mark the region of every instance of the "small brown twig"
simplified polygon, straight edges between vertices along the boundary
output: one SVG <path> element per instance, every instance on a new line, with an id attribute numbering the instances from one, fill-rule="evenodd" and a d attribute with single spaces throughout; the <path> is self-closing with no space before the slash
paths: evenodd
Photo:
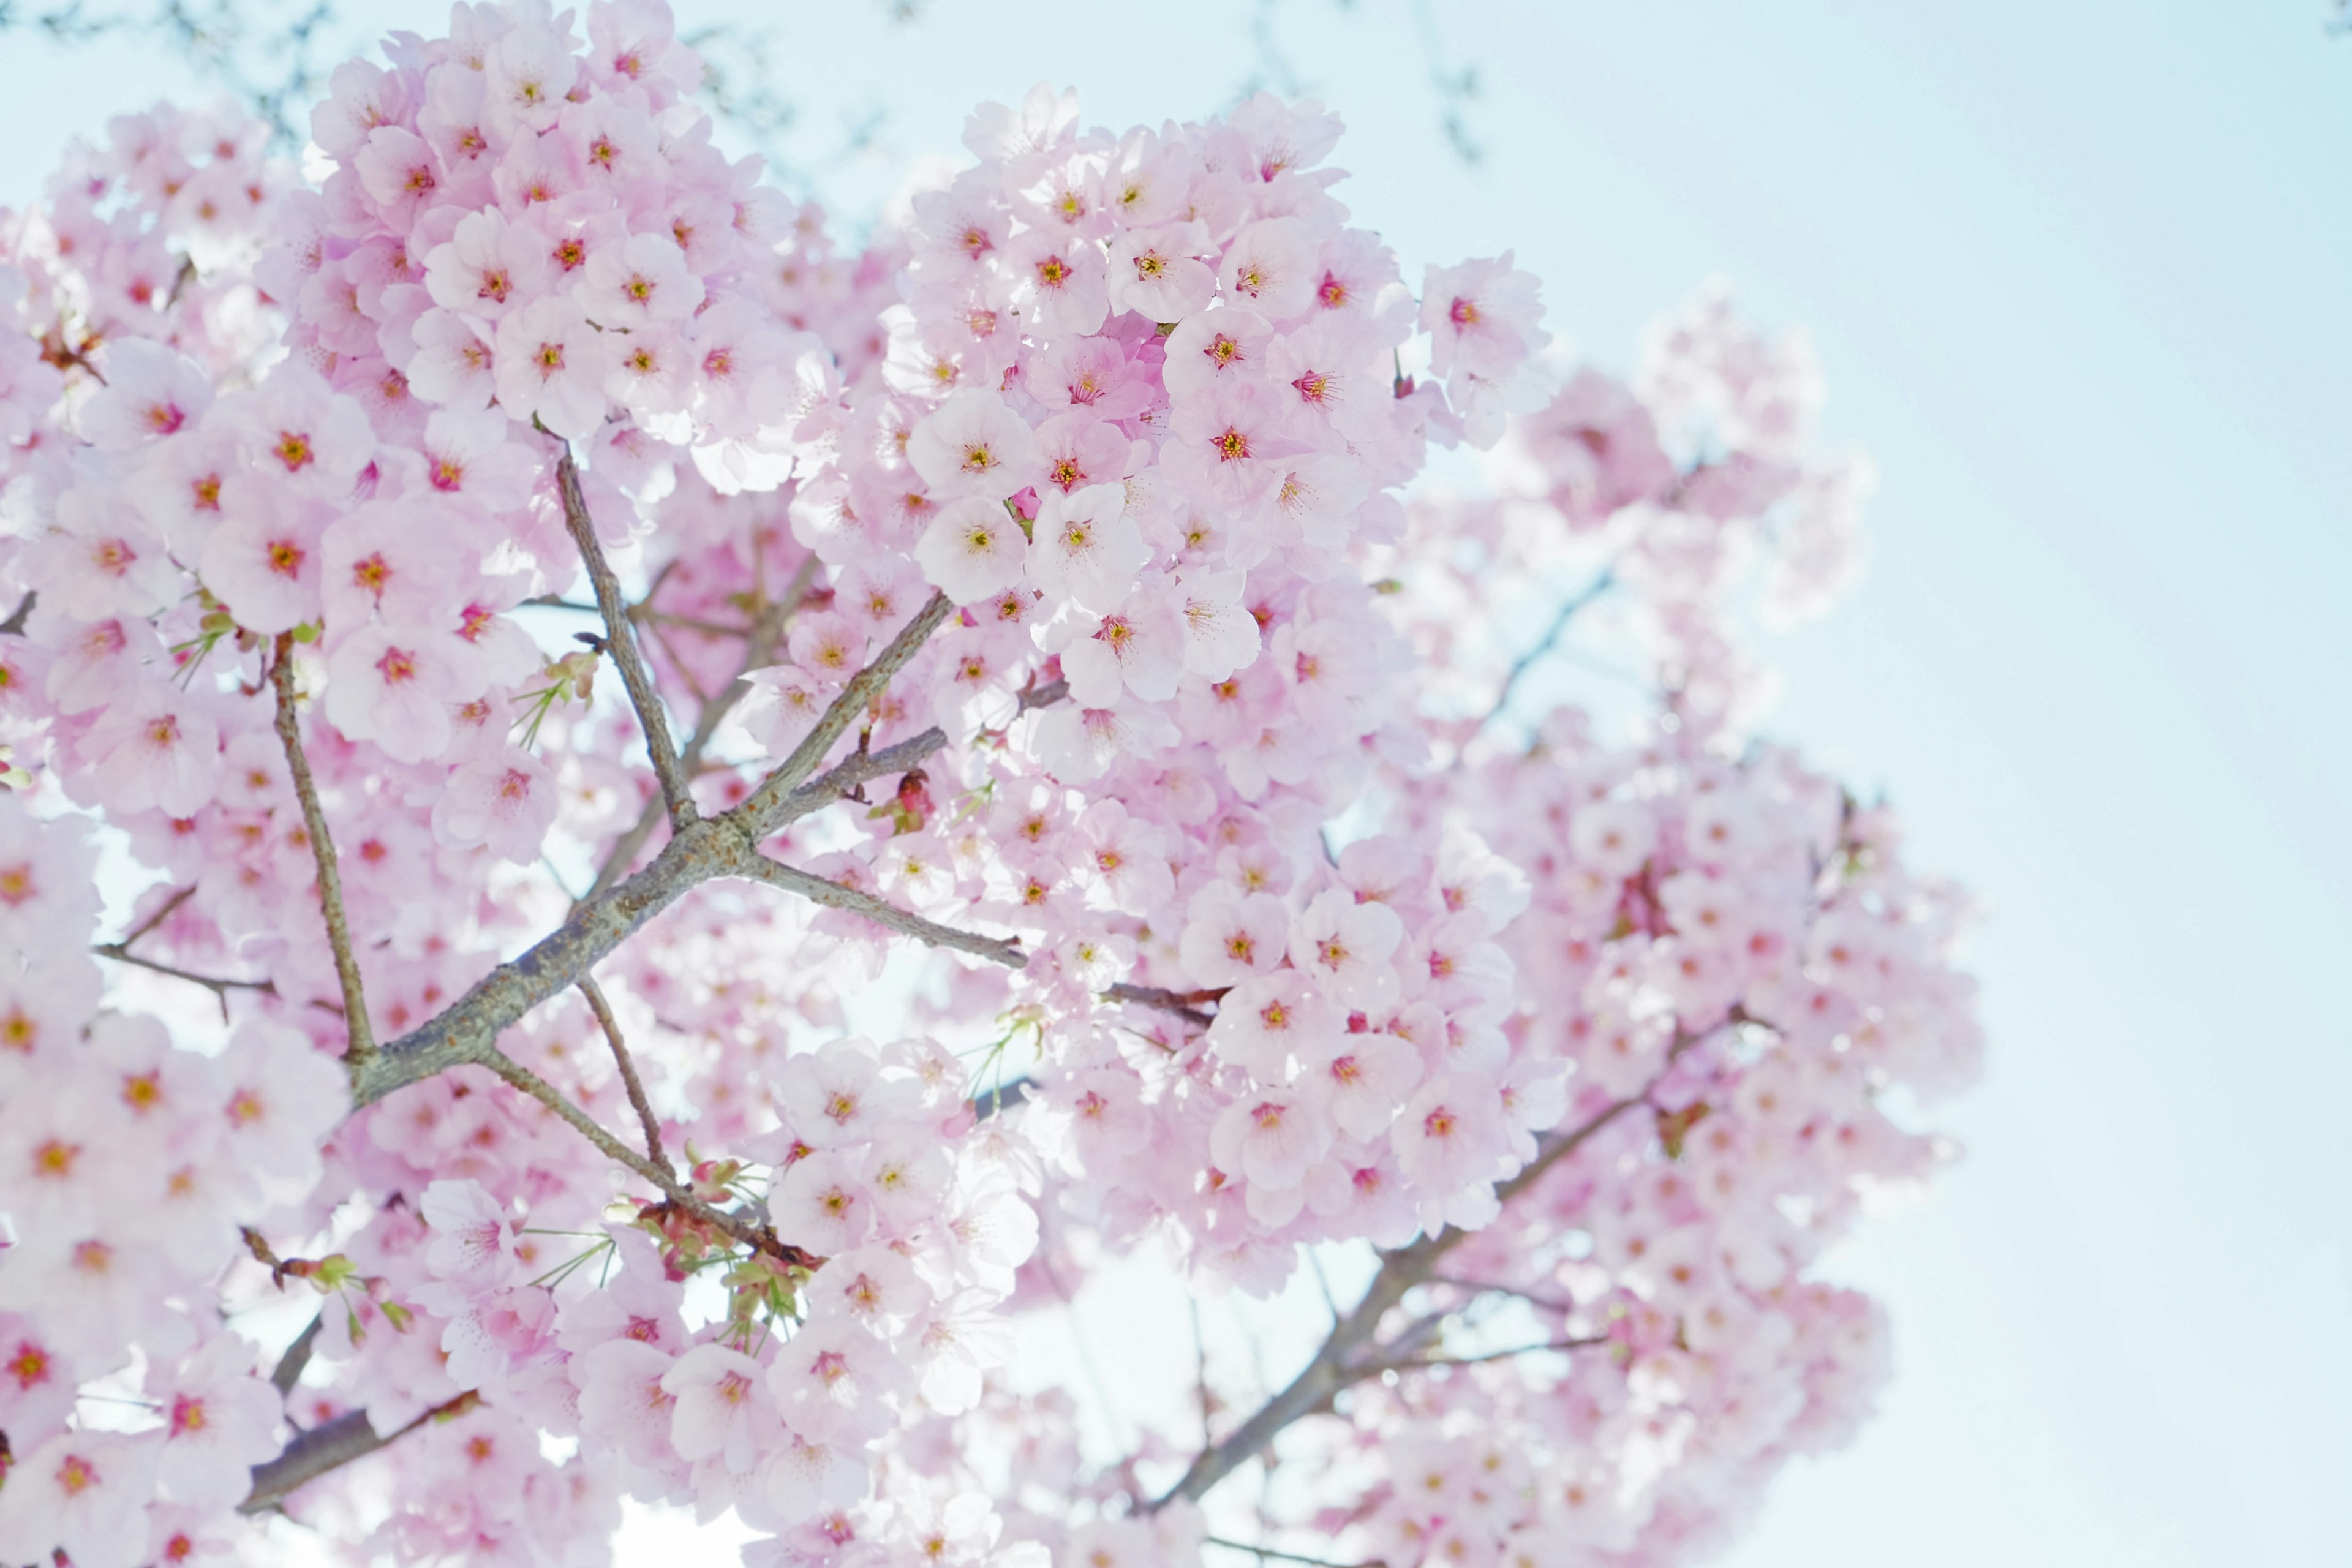
<path id="1" fill-rule="evenodd" d="M 166 920 L 191 898 L 196 890 L 194 885 L 176 890 L 151 914 L 122 937 L 111 943 L 104 944 L 98 950 L 119 955 Z"/>
<path id="2" fill-rule="evenodd" d="M 1517 1346 L 1484 1353 L 1460 1356 L 1423 1356 L 1384 1361 L 1368 1363 L 1364 1370 L 1375 1373 L 1391 1371 L 1423 1370 L 1432 1368 L 1475 1365 L 1544 1352 L 1560 1352 L 1605 1345 L 1612 1342 L 1608 1336 L 1602 1335 L 1562 1340 L 1537 1344 Z"/>
<path id="3" fill-rule="evenodd" d="M 929 945 L 966 952 L 1013 969 L 1024 968 L 1029 959 L 1016 939 L 999 939 L 935 922 L 871 895 L 758 855 L 747 853 L 741 867 L 744 875 L 798 894 L 824 906 L 851 912 Z"/>
<path id="4" fill-rule="evenodd" d="M 790 1265 L 813 1270 L 824 1260 L 801 1247 L 781 1241 L 768 1226 L 752 1224 L 719 1210 L 693 1193 L 673 1172 L 629 1148 L 567 1097 L 538 1075 L 492 1047 L 481 1057 L 480 1063 L 510 1086 L 540 1101 L 610 1158 L 645 1178 L 663 1193 L 667 1202 L 646 1206 L 646 1213 L 679 1209 L 734 1239 Z"/>
<path id="5" fill-rule="evenodd" d="M 904 667 L 955 608 L 944 594 L 935 593 L 885 648 L 852 679 L 783 762 L 772 771 L 744 803 L 727 815 L 745 832 L 747 843 L 754 846 L 782 824 L 789 799 L 814 773 L 854 720 L 863 719 L 898 670 Z"/>
<path id="6" fill-rule="evenodd" d="M 374 1044 L 361 977 L 347 923 L 336 854 L 300 738 L 293 676 L 291 633 L 283 633 L 277 637 L 271 678 L 277 695 L 275 727 L 285 752 L 316 865 L 320 904 L 343 996 L 347 1045 L 344 1061 L 356 1080 L 374 1054 Z"/>
<path id="7" fill-rule="evenodd" d="M 652 1108 L 632 1057 L 623 1038 L 616 1017 L 593 978 L 583 975 L 578 987 L 585 997 L 612 1049 L 629 1100 L 639 1119 L 645 1133 L 651 1163 L 665 1171 L 672 1168 L 663 1148 L 659 1122 Z"/>

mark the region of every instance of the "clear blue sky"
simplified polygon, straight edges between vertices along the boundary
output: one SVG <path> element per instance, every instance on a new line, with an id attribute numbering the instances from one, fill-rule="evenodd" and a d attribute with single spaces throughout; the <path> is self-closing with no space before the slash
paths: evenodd
<path id="1" fill-rule="evenodd" d="M 1470 125 L 1488 156 L 1473 171 L 1444 152 L 1407 0 L 1284 0 L 1270 16 L 1296 76 L 1348 118 L 1346 199 L 1412 264 L 1515 248 L 1547 281 L 1554 328 L 1621 366 L 1643 318 L 1722 271 L 1765 321 L 1809 325 L 1828 373 L 1832 436 L 1867 446 L 1882 465 L 1872 574 L 1833 618 L 1770 649 L 1792 679 L 1775 726 L 1905 809 L 1916 858 L 1961 876 L 1993 906 L 1975 952 L 1994 1053 L 1988 1085 L 1944 1117 L 1970 1153 L 1926 1205 L 1872 1227 L 1833 1267 L 1891 1303 L 1899 1373 L 1879 1419 L 1849 1451 L 1792 1472 L 1731 1561 L 1740 1568 L 2026 1565 L 2319 1564 L 2352 1560 L 2352 1190 L 2342 1124 L 2352 1098 L 2352 828 L 2347 826 L 2352 705 L 2352 43 L 2324 37 L 2325 0 L 1982 0 L 1971 6 L 1834 5 L 1825 0 L 1534 0 L 1432 6 L 1446 53 L 1484 76 Z M 826 174 L 838 211 L 870 210 L 907 157 L 952 154 L 965 109 L 1045 77 L 1081 89 L 1091 120 L 1124 123 L 1217 109 L 1254 68 L 1249 0 L 1148 6 L 930 0 L 917 24 L 894 28 L 865 4 L 788 12 L 778 60 L 806 116 L 791 146 L 813 156 L 868 107 L 887 111 L 877 153 Z M 58 58 L 13 40 L 0 45 L 0 201 L 23 200 L 63 138 L 175 83 L 169 63 L 123 49 Z"/>

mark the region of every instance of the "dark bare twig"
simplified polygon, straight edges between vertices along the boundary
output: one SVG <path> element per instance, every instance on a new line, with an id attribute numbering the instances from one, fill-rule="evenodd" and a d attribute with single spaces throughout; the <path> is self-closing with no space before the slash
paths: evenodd
<path id="1" fill-rule="evenodd" d="M 562 1093 L 530 1069 L 492 1047 L 479 1062 L 509 1085 L 541 1102 L 607 1156 L 647 1180 L 665 1194 L 666 1204 L 658 1206 L 679 1208 L 742 1244 L 796 1267 L 814 1268 L 824 1260 L 798 1247 L 780 1240 L 770 1228 L 721 1211 L 694 1194 L 671 1172 L 629 1148 Z"/>
<path id="2" fill-rule="evenodd" d="M 1574 1311 L 1576 1308 L 1572 1301 L 1538 1295 L 1510 1286 L 1444 1275 L 1432 1275 L 1429 1283 L 1445 1285 L 1477 1294 L 1510 1296 L 1544 1310 L 1564 1313 Z"/>
<path id="3" fill-rule="evenodd" d="M 1506 710 L 1516 687 L 1528 669 L 1556 647 L 1576 614 L 1615 584 L 1614 565 L 1605 568 L 1591 584 L 1567 600 L 1560 607 L 1542 637 L 1511 666 L 1491 707 L 1479 721 L 1478 729 L 1482 731 Z"/>
<path id="4" fill-rule="evenodd" d="M 856 751 L 821 776 L 805 777 L 855 716 L 865 709 L 947 613 L 944 599 L 935 597 L 837 700 L 809 738 L 751 799 L 728 813 L 687 824 L 646 868 L 575 906 L 559 929 L 517 958 L 500 965 L 446 1008 L 388 1046 L 355 1083 L 355 1100 L 364 1106 L 405 1085 L 467 1062 L 488 1063 L 498 1034 L 539 1005 L 567 988 L 642 926 L 692 889 L 718 876 L 740 876 L 744 852 L 793 820 L 845 795 L 871 778 L 903 773 L 947 744 L 937 726 L 880 751 Z M 798 769 L 800 781 L 788 787 L 779 783 Z"/>
<path id="5" fill-rule="evenodd" d="M 0 621 L 0 635 L 19 635 L 23 632 L 29 615 L 37 603 L 37 592 L 28 590 L 5 621 Z"/>
<path id="6" fill-rule="evenodd" d="M 127 950 L 173 914 L 194 894 L 196 889 L 194 885 L 176 890 L 151 914 L 118 941 L 101 947 L 100 951 Z"/>
<path id="7" fill-rule="evenodd" d="M 1424 1356 L 1391 1360 L 1370 1363 L 1365 1370 L 1373 1373 L 1475 1365 L 1543 1352 L 1565 1352 L 1605 1345 L 1611 1342 L 1607 1335 L 1562 1340 L 1465 1356 Z"/>
<path id="8" fill-rule="evenodd" d="M 476 1407 L 480 1403 L 478 1393 L 469 1390 L 429 1410 L 388 1436 L 377 1436 L 364 1410 L 350 1412 L 298 1435 L 277 1458 L 254 1468 L 252 1489 L 237 1511 L 249 1515 L 274 1510 L 303 1485 L 378 1450 L 431 1423 L 452 1419 Z"/>
<path id="9" fill-rule="evenodd" d="M 730 816 L 750 835 L 748 841 L 755 845 L 781 824 L 783 803 L 814 771 L 851 723 L 864 715 L 894 677 L 954 609 L 945 594 L 935 593 L 884 649 L 849 682 L 790 754 Z"/>
<path id="10" fill-rule="evenodd" d="M 103 944 L 92 948 L 94 952 L 101 956 L 205 987 L 223 1000 L 225 1016 L 226 994 L 233 990 L 248 990 L 266 994 L 278 994 L 274 982 L 235 979 L 205 975 L 151 959 L 125 950 L 119 944 Z"/>

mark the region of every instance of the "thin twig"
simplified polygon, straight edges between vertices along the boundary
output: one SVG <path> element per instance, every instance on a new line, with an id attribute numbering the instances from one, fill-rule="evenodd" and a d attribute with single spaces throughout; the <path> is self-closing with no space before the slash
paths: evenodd
<path id="1" fill-rule="evenodd" d="M 695 1194 L 668 1169 L 657 1165 L 628 1147 L 558 1089 L 527 1068 L 492 1047 L 479 1062 L 504 1081 L 544 1105 L 603 1152 L 650 1182 L 664 1194 L 669 1205 L 681 1208 L 737 1241 L 795 1267 L 814 1268 L 824 1260 L 796 1246 L 781 1241 L 771 1229 L 721 1211 Z"/>
<path id="2" fill-rule="evenodd" d="M 1475 1365 L 1543 1352 L 1565 1352 L 1604 1345 L 1612 1342 L 1607 1335 L 1562 1340 L 1465 1356 L 1430 1356 L 1398 1359 L 1369 1363 L 1364 1370 L 1370 1373 Z"/>
<path id="3" fill-rule="evenodd" d="M 618 665 L 673 823 L 682 826 L 698 819 L 698 814 L 679 763 L 658 693 L 643 661 L 620 585 L 604 557 L 584 497 L 575 459 L 567 444 L 557 463 L 557 476 L 566 522 L 586 568 L 606 630 L 605 646 Z"/>
<path id="4" fill-rule="evenodd" d="M 1063 678 L 1039 686 L 1025 687 L 1018 694 L 1016 717 L 1032 710 L 1050 706 L 1062 700 L 1068 694 L 1068 681 Z"/>
<path id="5" fill-rule="evenodd" d="M 1376 1559 L 1355 1564 L 1343 1564 L 1328 1560 L 1213 1536 L 1203 1536 L 1203 1544 L 1255 1554 L 1262 1560 L 1272 1560 L 1308 1565 L 1312 1568 L 1387 1568 L 1384 1560 Z"/>
<path id="6" fill-rule="evenodd" d="M 929 945 L 966 952 L 1013 969 L 1024 968 L 1029 959 L 1016 939 L 1000 939 L 934 922 L 872 895 L 758 855 L 746 855 L 742 874 L 798 894 L 820 905 L 851 912 Z"/>
<path id="7" fill-rule="evenodd" d="M 346 920 L 336 853 L 300 739 L 293 675 L 291 633 L 278 637 L 271 675 L 277 696 L 275 726 L 286 755 L 315 861 L 320 904 L 342 992 L 347 1041 L 345 1061 L 355 1079 L 370 1063 L 375 1049 L 360 973 Z"/>
<path id="8" fill-rule="evenodd" d="M 29 589 L 5 621 L 0 621 L 0 635 L 18 635 L 23 632 L 27 619 L 37 602 L 37 593 Z"/>
<path id="9" fill-rule="evenodd" d="M 1428 1283 L 1444 1285 L 1478 1294 L 1510 1296 L 1547 1310 L 1569 1313 L 1577 1310 L 1573 1301 L 1539 1295 L 1511 1286 L 1444 1275 L 1432 1275 Z"/>
<path id="10" fill-rule="evenodd" d="M 666 622 L 662 617 L 643 617 L 640 622 L 660 647 L 672 668 L 692 693 L 699 709 L 709 705 L 712 698 L 683 658 L 665 629 Z"/>
<path id="11" fill-rule="evenodd" d="M 1614 565 L 1605 568 L 1587 587 L 1563 603 L 1543 637 L 1512 665 L 1488 712 L 1479 721 L 1479 731 L 1494 721 L 1507 709 L 1516 686 L 1527 670 L 1557 644 L 1576 614 L 1615 584 Z"/>
<path id="12" fill-rule="evenodd" d="M 781 826 L 786 801 L 814 771 L 853 721 L 865 716 L 895 675 L 914 655 L 954 609 L 945 595 L 937 592 L 876 658 L 849 682 L 795 748 L 730 816 L 750 832 L 749 842 L 755 845 Z"/>
<path id="13" fill-rule="evenodd" d="M 194 895 L 196 889 L 194 885 L 176 890 L 149 916 L 115 942 L 103 945 L 99 951 L 104 952 L 126 950 L 166 920 Z"/>
<path id="14" fill-rule="evenodd" d="M 1202 1445 L 1204 1449 L 1213 1445 L 1214 1439 L 1211 1418 L 1213 1402 L 1209 1384 L 1206 1346 L 1198 1297 L 1188 1292 L 1186 1297 L 1195 1356 L 1196 1393 L 1202 1436 Z"/>
<path id="15" fill-rule="evenodd" d="M 738 810 L 696 823 L 669 841 L 653 862 L 615 887 L 576 906 L 556 931 L 516 958 L 499 965 L 439 1014 L 387 1045 L 355 1086 L 354 1099 L 362 1107 L 455 1066 L 485 1061 L 499 1033 L 568 987 L 646 923 L 693 889 L 717 877 L 738 876 L 752 830 L 740 820 Z M 878 751 L 856 753 L 777 801 L 761 823 L 767 834 L 834 802 L 874 778 L 903 773 L 948 743 L 937 727 Z"/>
<path id="16" fill-rule="evenodd" d="M 588 1002 L 612 1049 L 629 1100 L 642 1123 L 652 1164 L 665 1171 L 672 1168 L 663 1148 L 658 1122 L 611 1006 L 592 977 L 583 976 L 577 985 Z"/>
<path id="17" fill-rule="evenodd" d="M 99 955 L 207 988 L 225 1000 L 226 992 L 233 990 L 249 990 L 267 994 L 278 994 L 274 982 L 224 978 L 202 974 L 153 960 L 122 949 L 120 944 L 101 944 L 91 949 Z"/>

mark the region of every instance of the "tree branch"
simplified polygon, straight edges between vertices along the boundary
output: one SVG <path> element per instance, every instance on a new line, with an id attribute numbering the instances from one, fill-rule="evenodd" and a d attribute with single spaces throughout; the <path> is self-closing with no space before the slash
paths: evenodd
<path id="1" fill-rule="evenodd" d="M 322 1328 L 324 1320 L 323 1312 L 311 1320 L 283 1353 L 272 1372 L 269 1381 L 282 1397 L 289 1395 L 299 1382 L 310 1359 L 315 1342 Z"/>
<path id="2" fill-rule="evenodd" d="M 1265 1450 L 1292 1423 L 1323 1408 L 1348 1387 L 1384 1369 L 1381 1361 L 1362 1359 L 1360 1352 L 1375 1343 L 1381 1321 L 1416 1286 L 1431 1280 L 1439 1261 L 1472 1234 L 1450 1227 L 1383 1255 L 1382 1265 L 1354 1310 L 1334 1326 L 1322 1347 L 1297 1377 L 1223 1441 L 1202 1451 L 1173 1489 L 1147 1506 L 1154 1513 L 1180 1497 L 1196 1502 L 1227 1475 Z M 1535 1160 L 1496 1189 L 1498 1203 L 1506 1205 L 1539 1181 L 1552 1167 L 1631 1109 L 1648 1102 L 1639 1096 L 1616 1101 L 1569 1132 L 1549 1137 Z"/>
<path id="3" fill-rule="evenodd" d="M 1203 1536 L 1203 1544 L 1255 1554 L 1261 1559 L 1309 1565 L 1313 1568 L 1388 1568 L 1384 1561 L 1376 1559 L 1355 1564 L 1343 1564 L 1328 1560 L 1213 1536 Z"/>
<path id="4" fill-rule="evenodd" d="M 667 1172 L 672 1168 L 663 1148 L 658 1120 L 652 1109 L 642 1082 L 609 1004 L 592 977 L 583 976 L 577 985 L 589 1004 L 613 1051 L 628 1099 L 637 1114 L 646 1136 L 649 1158 L 654 1165 Z"/>
<path id="5" fill-rule="evenodd" d="M 454 1419 L 480 1404 L 478 1394 L 470 1390 L 427 1411 L 387 1436 L 376 1435 L 364 1410 L 352 1411 L 298 1435 L 278 1457 L 252 1469 L 252 1489 L 237 1510 L 247 1516 L 274 1510 L 300 1487 L 387 1446 L 431 1423 Z"/>
<path id="6" fill-rule="evenodd" d="M 122 943 L 95 945 L 92 951 L 99 955 L 202 986 L 210 990 L 226 1004 L 226 994 L 231 990 L 249 990 L 267 994 L 277 994 L 274 982 L 221 978 L 205 975 L 152 960 L 126 950 Z"/>
<path id="7" fill-rule="evenodd" d="M 730 812 L 679 827 L 652 863 L 610 889 L 577 904 L 558 930 L 515 959 L 499 966 L 443 1011 L 383 1048 L 354 1079 L 354 1101 L 363 1107 L 406 1085 L 465 1062 L 488 1064 L 499 1033 L 574 983 L 641 927 L 692 889 L 716 877 L 740 875 L 745 851 L 789 823 L 841 797 L 871 778 L 908 770 L 948 743 L 937 726 L 878 752 L 859 751 L 817 778 L 777 788 L 795 770 L 813 767 L 831 744 L 946 616 L 946 600 L 937 595 L 835 702 L 808 739 L 751 798 Z"/>
<path id="8" fill-rule="evenodd" d="M 618 583 L 605 559 L 587 508 L 575 459 L 567 442 L 557 464 L 557 477 L 567 526 L 584 563 L 606 630 L 605 647 L 614 658 L 644 734 L 647 750 L 673 824 L 683 826 L 699 817 L 669 732 L 662 703 L 636 645 L 634 627 Z"/>
<path id="9" fill-rule="evenodd" d="M 1465 1356 L 1424 1356 L 1385 1361 L 1372 1363 L 1364 1370 L 1369 1373 L 1480 1364 L 1542 1352 L 1565 1352 L 1604 1345 L 1612 1342 L 1607 1335 L 1601 1335 L 1512 1347 L 1507 1349 Z"/>
<path id="10" fill-rule="evenodd" d="M 954 609 L 945 595 L 937 592 L 875 659 L 853 679 L 789 755 L 730 816 L 747 831 L 747 841 L 755 846 L 788 820 L 787 805 L 798 787 L 812 774 L 855 718 L 864 715 L 894 677 Z"/>
<path id="11" fill-rule="evenodd" d="M 194 885 L 176 890 L 151 914 L 115 942 L 102 945 L 98 951 L 110 952 L 126 950 L 166 920 L 194 895 L 196 889 Z"/>
<path id="12" fill-rule="evenodd" d="M 756 616 L 739 672 L 727 688 L 701 708 L 696 729 L 680 755 L 680 768 L 691 780 L 726 716 L 751 689 L 747 676 L 766 659 L 773 637 L 798 610 L 822 563 L 813 552 L 804 558 L 783 593 L 772 606 Z M 614 841 L 585 897 L 593 897 L 606 890 L 625 874 L 664 814 L 659 800 L 648 800 L 635 823 Z"/>
<path id="13" fill-rule="evenodd" d="M 1213 988 L 1179 993 L 1165 988 L 1118 983 L 1098 994 L 1108 999 L 1144 1005 L 1170 1013 L 1205 1029 L 1214 1021 L 1213 1016 L 1199 1010 L 1197 1004 L 1220 1000 L 1227 988 Z"/>
<path id="14" fill-rule="evenodd" d="M 277 637 L 271 679 L 276 690 L 276 730 L 287 758 L 316 864 L 320 900 L 343 996 L 347 1047 L 344 1060 L 356 1082 L 373 1059 L 375 1049 L 361 978 L 347 924 L 335 849 L 319 799 L 299 735 L 291 657 L 292 635 L 285 632 Z"/>

